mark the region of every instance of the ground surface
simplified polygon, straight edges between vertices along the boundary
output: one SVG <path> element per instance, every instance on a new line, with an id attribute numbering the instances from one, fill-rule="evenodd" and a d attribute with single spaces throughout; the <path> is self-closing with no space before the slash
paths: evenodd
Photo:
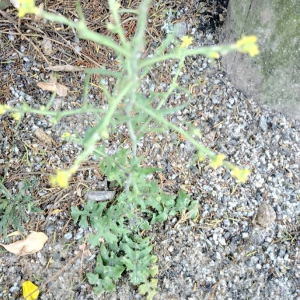
<path id="1" fill-rule="evenodd" d="M 198 163 L 192 161 L 196 150 L 188 142 L 171 132 L 147 136 L 139 143 L 139 151 L 146 157 L 145 163 L 166 170 L 157 177 L 164 191 L 176 194 L 181 187 L 199 201 L 200 207 L 198 220 L 180 223 L 177 217 L 155 227 L 149 234 L 155 246 L 154 251 L 159 257 L 159 290 L 156 299 L 300 299 L 300 184 L 300 124 L 268 108 L 259 106 L 238 92 L 232 85 L 217 62 L 212 63 L 201 57 L 187 59 L 180 81 L 194 96 L 187 107 L 172 117 L 172 122 L 179 125 L 188 120 L 200 128 L 203 134 L 201 141 L 204 145 L 226 155 L 229 161 L 252 170 L 252 175 L 246 184 L 239 185 L 225 169 L 212 170 L 206 162 Z M 7 189 L 14 195 L 26 196 L 30 192 L 21 192 L 28 181 L 33 188 L 31 203 L 40 208 L 41 212 L 28 214 L 26 222 L 22 222 L 25 234 L 32 230 L 44 232 L 50 237 L 44 248 L 35 255 L 17 257 L 0 249 L 0 299 L 21 299 L 21 280 L 30 280 L 39 285 L 46 282 L 39 299 L 144 299 L 128 281 L 125 275 L 114 293 L 95 296 L 84 275 L 93 269 L 97 252 L 91 249 L 83 256 L 79 251 L 88 233 L 74 224 L 70 215 L 70 207 L 82 203 L 81 195 L 84 189 L 109 190 L 109 185 L 97 168 L 97 161 L 89 160 L 72 180 L 67 191 L 49 187 L 48 176 L 57 168 L 67 168 L 82 149 L 77 144 L 64 142 L 60 137 L 66 131 L 83 133 L 94 121 L 91 116 L 66 117 L 60 124 L 53 126 L 46 117 L 29 115 L 19 125 L 9 116 L 0 116 L 0 174 Z M 24 101 L 35 107 L 46 104 L 51 94 L 38 88 L 36 83 L 49 78 L 50 72 L 44 69 L 47 65 L 103 66 L 115 68 L 115 61 L 110 54 L 90 43 L 79 41 L 72 31 L 58 25 L 27 17 L 18 23 L 13 10 L 5 10 L 6 17 L 0 16 L 1 104 L 17 105 Z M 226 1 L 212 2 L 191 1 L 187 4 L 179 4 L 174 1 L 161 1 L 152 6 L 150 12 L 146 54 L 151 54 L 176 22 L 180 29 L 179 37 L 186 34 L 194 36 L 194 46 L 217 44 L 217 29 L 225 13 L 222 7 Z M 81 73 L 62 73 L 57 81 L 71 88 L 66 98 L 56 97 L 53 106 L 55 110 L 75 108 L 81 104 L 83 78 Z M 165 90 L 176 67 L 175 62 L 168 62 L 155 69 L 145 82 L 145 89 Z M 108 17 L 107 4 L 91 1 L 83 6 L 89 26 L 95 30 L 105 33 L 104 20 Z M 61 12 L 72 18 L 77 17 L 70 1 L 62 6 L 62 2 L 47 1 L 47 9 Z M 106 148 L 112 153 L 119 147 L 126 145 L 127 136 L 120 128 L 120 135 L 106 143 Z M 89 100 L 102 106 L 103 96 L 95 85 L 90 90 Z M 185 96 L 177 92 L 168 101 L 169 106 L 186 102 Z M 134 32 L 135 21 L 124 15 L 124 23 L 129 36 Z M 122 1 L 123 7 L 134 6 L 138 3 Z M 51 47 L 43 44 L 45 36 L 50 40 Z M 35 133 L 42 128 L 46 135 L 40 136 Z"/>

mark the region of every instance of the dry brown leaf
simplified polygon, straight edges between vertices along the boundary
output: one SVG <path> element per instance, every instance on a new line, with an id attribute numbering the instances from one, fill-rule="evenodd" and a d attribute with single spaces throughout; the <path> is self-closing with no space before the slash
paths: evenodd
<path id="1" fill-rule="evenodd" d="M 61 71 L 68 72 L 73 72 L 84 71 L 84 69 L 82 68 L 70 65 L 58 65 L 54 66 L 50 66 L 45 69 L 48 70 L 57 72 Z"/>
<path id="2" fill-rule="evenodd" d="M 57 77 L 54 73 L 50 73 L 49 77 L 49 81 L 47 82 L 52 83 L 57 83 Z"/>
<path id="3" fill-rule="evenodd" d="M 90 256 L 88 257 L 92 256 L 92 254 L 88 248 L 87 250 L 87 246 L 84 242 L 84 244 L 82 244 L 78 246 L 79 250 L 81 250 L 85 256 Z"/>
<path id="4" fill-rule="evenodd" d="M 56 91 L 59 96 L 63 97 L 67 96 L 69 88 L 63 85 L 58 83 L 48 82 L 39 82 L 38 81 L 37 86 L 44 90 L 52 91 L 52 92 Z"/>
<path id="5" fill-rule="evenodd" d="M 16 236 L 21 236 L 19 235 L 23 236 L 21 232 L 19 231 L 15 231 L 7 235 L 7 237 Z"/>
<path id="6" fill-rule="evenodd" d="M 52 53 L 52 43 L 50 39 L 46 37 L 44 37 L 42 42 L 41 45 L 42 48 L 44 53 L 47 55 L 51 55 Z"/>
<path id="7" fill-rule="evenodd" d="M 37 252 L 42 249 L 44 245 L 48 239 L 47 235 L 42 232 L 32 232 L 23 240 L 21 240 L 8 245 L 5 245 L 0 243 L 0 246 L 4 247 L 8 252 L 21 256 L 31 254 Z"/>
<path id="8" fill-rule="evenodd" d="M 37 129 L 34 133 L 37 138 L 42 142 L 47 144 L 52 145 L 53 140 L 52 139 L 48 134 L 46 134 L 42 128 L 38 128 L 40 129 Z"/>

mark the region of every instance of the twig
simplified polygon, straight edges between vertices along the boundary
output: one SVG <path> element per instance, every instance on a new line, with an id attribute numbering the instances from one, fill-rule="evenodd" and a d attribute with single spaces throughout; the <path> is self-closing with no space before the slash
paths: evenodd
<path id="1" fill-rule="evenodd" d="M 36 45 L 28 38 L 20 31 L 16 25 L 14 25 L 15 28 L 21 35 L 23 37 L 31 44 L 36 51 L 40 53 L 40 54 L 49 66 L 50 64 L 50 62 L 48 60 Z"/>
<path id="2" fill-rule="evenodd" d="M 0 14 L 5 18 L 9 20 L 13 25 L 14 23 L 14 27 L 18 33 L 28 41 L 33 47 L 36 51 L 40 53 L 40 54 L 49 66 L 50 64 L 50 63 L 46 57 L 43 54 L 37 46 L 19 30 L 18 25 L 17 27 L 18 22 L 14 20 L 14 19 L 3 11 L 0 10 Z"/>

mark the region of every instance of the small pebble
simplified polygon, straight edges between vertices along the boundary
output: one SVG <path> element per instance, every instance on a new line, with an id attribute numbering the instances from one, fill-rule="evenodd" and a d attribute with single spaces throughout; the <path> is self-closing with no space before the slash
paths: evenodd
<path id="1" fill-rule="evenodd" d="M 72 233 L 69 232 L 65 234 L 64 237 L 65 240 L 70 240 L 72 237 L 73 236 Z"/>
<path id="2" fill-rule="evenodd" d="M 256 216 L 256 223 L 262 226 L 263 227 L 267 227 L 271 225 L 275 220 L 276 218 L 276 214 L 273 208 L 268 204 L 264 202 L 264 203 L 261 204 L 258 210 L 258 212 Z"/>

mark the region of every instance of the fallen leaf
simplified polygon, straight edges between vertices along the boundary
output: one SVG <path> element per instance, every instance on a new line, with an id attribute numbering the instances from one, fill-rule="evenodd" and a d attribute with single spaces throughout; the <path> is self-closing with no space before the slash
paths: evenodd
<path id="1" fill-rule="evenodd" d="M 47 82 L 52 83 L 57 83 L 57 77 L 54 73 L 50 73 L 49 77 L 49 81 Z"/>
<path id="2" fill-rule="evenodd" d="M 23 297 L 27 300 L 33 300 L 37 299 L 39 294 L 39 290 L 38 286 L 37 286 L 30 281 L 26 281 L 22 283 L 23 295 Z"/>
<path id="3" fill-rule="evenodd" d="M 15 231 L 7 235 L 7 237 L 16 236 L 21 236 L 19 235 L 23 236 L 21 232 L 19 231 Z"/>
<path id="4" fill-rule="evenodd" d="M 51 55 L 52 53 L 52 43 L 50 39 L 46 37 L 44 37 L 42 42 L 41 45 L 42 48 L 44 53 L 47 55 Z"/>
<path id="5" fill-rule="evenodd" d="M 37 252 L 42 249 L 44 245 L 48 239 L 47 235 L 42 232 L 35 232 L 33 231 L 23 240 L 18 241 L 8 245 L 5 245 L 0 243 L 0 246 L 4 247 L 5 249 L 11 253 L 22 256 L 24 255 L 31 254 Z"/>
<path id="6" fill-rule="evenodd" d="M 48 82 L 39 82 L 38 81 L 37 86 L 44 90 L 52 91 L 52 92 L 56 91 L 59 96 L 63 97 L 67 96 L 69 88 L 63 85 L 58 83 Z"/>
<path id="7" fill-rule="evenodd" d="M 79 250 L 83 251 L 81 252 L 86 256 L 90 256 L 88 257 L 92 256 L 92 254 L 89 249 L 88 250 L 85 243 L 83 244 L 82 244 L 78 246 Z"/>
<path id="8" fill-rule="evenodd" d="M 35 135 L 40 141 L 50 145 L 52 145 L 53 140 L 52 139 L 48 134 L 46 134 L 42 128 L 37 129 L 34 133 Z"/>
<path id="9" fill-rule="evenodd" d="M 67 72 L 71 72 L 84 71 L 84 68 L 82 68 L 70 65 L 57 65 L 55 66 L 50 66 L 45 69 L 48 70 L 57 72 L 62 71 Z"/>

